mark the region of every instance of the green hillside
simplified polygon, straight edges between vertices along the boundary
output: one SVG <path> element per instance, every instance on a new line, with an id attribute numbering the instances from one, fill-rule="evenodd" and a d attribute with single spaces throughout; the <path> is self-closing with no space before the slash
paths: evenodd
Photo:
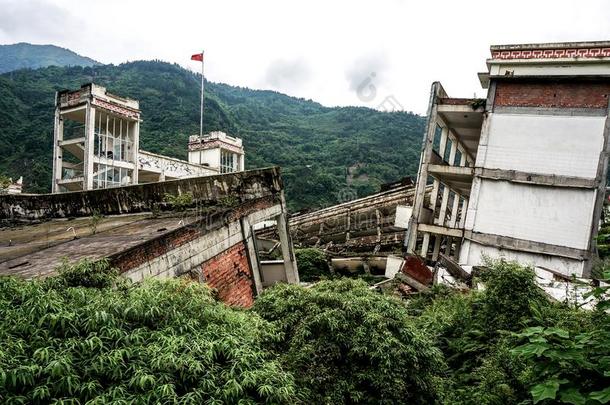
<path id="1" fill-rule="evenodd" d="M 416 174 L 424 121 L 422 117 L 404 112 L 387 113 L 357 107 L 329 108 L 312 101 L 290 97 L 276 92 L 255 90 L 208 82 L 206 86 L 206 107 L 203 131 L 222 130 L 243 138 L 246 151 L 246 168 L 281 165 L 289 206 L 292 210 L 308 207 L 313 208 L 337 203 L 341 198 L 364 195 L 376 191 L 381 183 L 395 180 L 403 176 Z M 110 92 L 140 100 L 144 121 L 141 128 L 141 149 L 186 159 L 188 136 L 199 132 L 199 80 L 196 75 L 178 66 L 158 61 L 141 61 L 124 64 L 89 67 L 50 67 L 34 70 L 22 70 L 0 75 L 0 172 L 13 177 L 24 176 L 26 192 L 44 192 L 50 190 L 54 93 L 61 88 L 76 88 L 89 81 L 106 86 Z"/>
<path id="2" fill-rule="evenodd" d="M 33 69 L 50 66 L 88 66 L 99 65 L 99 63 L 90 58 L 81 56 L 70 50 L 52 45 L 35 45 L 27 43 L 19 43 L 8 45 L 0 45 L 0 73 L 3 73 L 26 68 Z"/>

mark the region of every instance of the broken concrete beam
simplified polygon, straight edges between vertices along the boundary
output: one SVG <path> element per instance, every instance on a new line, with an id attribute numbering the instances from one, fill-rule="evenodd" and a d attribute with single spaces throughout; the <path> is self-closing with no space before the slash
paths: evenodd
<path id="1" fill-rule="evenodd" d="M 467 272 L 455 261 L 451 258 L 441 253 L 440 256 L 440 262 L 455 279 L 468 283 L 472 280 L 472 275 Z"/>
<path id="2" fill-rule="evenodd" d="M 428 285 L 425 285 L 419 282 L 412 277 L 404 273 L 398 273 L 395 278 L 411 287 L 417 291 L 424 291 L 428 289 Z"/>

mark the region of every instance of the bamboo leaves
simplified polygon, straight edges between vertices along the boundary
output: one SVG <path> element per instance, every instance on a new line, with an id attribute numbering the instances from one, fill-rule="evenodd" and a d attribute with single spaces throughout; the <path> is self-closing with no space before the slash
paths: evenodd
<path id="1" fill-rule="evenodd" d="M 133 285 L 120 279 L 102 263 L 81 262 L 74 264 L 65 264 L 59 276 L 44 280 L 24 281 L 11 278 L 0 278 L 0 362 L 0 402 L 5 403 L 183 403 L 289 403 L 297 400 L 293 377 L 281 368 L 265 345 L 277 333 L 273 327 L 254 314 L 234 310 L 216 302 L 205 286 L 186 284 L 179 281 L 155 282 Z"/>

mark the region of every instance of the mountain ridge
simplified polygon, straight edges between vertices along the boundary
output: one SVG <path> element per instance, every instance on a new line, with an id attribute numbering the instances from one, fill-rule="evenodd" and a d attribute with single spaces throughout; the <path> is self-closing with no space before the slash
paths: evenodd
<path id="1" fill-rule="evenodd" d="M 407 112 L 382 112 L 362 107 L 326 107 L 314 101 L 292 97 L 272 90 L 257 90 L 206 81 L 206 107 L 204 117 L 204 131 L 221 130 L 244 139 L 247 168 L 281 165 L 290 209 L 317 208 L 340 202 L 348 196 L 359 197 L 377 191 L 379 184 L 409 175 L 416 175 L 424 121 L 422 117 Z M 5 95 L 0 101 L 0 148 L 8 153 L 0 155 L 0 171 L 15 178 L 24 175 L 25 192 L 46 192 L 50 185 L 54 93 L 59 89 L 74 88 L 91 81 L 107 87 L 111 93 L 139 100 L 142 111 L 141 148 L 153 152 L 186 159 L 188 136 L 199 132 L 199 75 L 174 64 L 158 61 L 137 61 L 114 65 L 97 65 L 93 68 L 76 66 L 62 67 L 53 66 L 31 70 L 20 70 L 0 75 L 0 92 Z"/>
<path id="2" fill-rule="evenodd" d="M 68 49 L 50 44 L 34 44 L 23 42 L 18 42 L 20 43 L 0 45 L 0 73 L 5 73 L 21 69 L 36 69 L 41 67 L 54 66 L 90 66 L 102 64 L 88 57 L 80 55 Z"/>

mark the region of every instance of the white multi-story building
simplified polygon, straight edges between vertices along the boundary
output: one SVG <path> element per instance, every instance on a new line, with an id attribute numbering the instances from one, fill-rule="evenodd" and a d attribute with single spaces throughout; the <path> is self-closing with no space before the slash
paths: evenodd
<path id="1" fill-rule="evenodd" d="M 487 72 L 479 74 L 483 87 L 488 89 L 486 100 L 450 98 L 439 83 L 433 83 L 423 144 L 415 200 L 407 237 L 407 250 L 434 262 L 442 253 L 466 267 L 481 264 L 484 256 L 507 258 L 565 275 L 588 276 L 596 253 L 595 239 L 603 206 L 609 150 L 610 41 L 492 46 Z M 434 187 L 429 199 L 424 192 L 428 183 Z"/>
<path id="2" fill-rule="evenodd" d="M 199 155 L 197 160 L 191 159 L 191 146 L 198 137 L 191 137 L 189 144 L 189 162 L 144 151 L 139 149 L 139 138 L 141 115 L 138 101 L 121 97 L 108 93 L 104 87 L 89 83 L 74 91 L 66 90 L 58 92 L 56 96 L 52 192 L 59 192 L 96 189 L 190 177 L 203 176 L 244 170 L 243 158 L 244 154 L 241 139 L 230 137 L 221 132 L 213 132 L 203 137 L 216 140 L 213 142 L 201 141 L 197 147 Z"/>
<path id="3" fill-rule="evenodd" d="M 204 165 L 215 169 L 222 173 L 226 173 L 244 170 L 244 151 L 241 139 L 229 136 L 225 133 L 220 131 L 214 131 L 202 136 L 195 135 L 189 137 L 189 162 L 193 164 Z"/>

